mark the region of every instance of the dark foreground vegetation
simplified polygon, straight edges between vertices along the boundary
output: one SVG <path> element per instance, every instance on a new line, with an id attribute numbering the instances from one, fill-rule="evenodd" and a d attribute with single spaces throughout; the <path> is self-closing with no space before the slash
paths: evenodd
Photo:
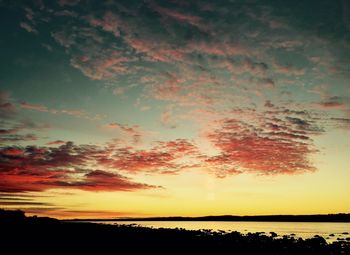
<path id="1" fill-rule="evenodd" d="M 91 223 L 67 222 L 49 218 L 33 217 L 26 217 L 22 211 L 10 211 L 0 210 L 0 239 L 2 251 L 12 251 L 5 254 L 18 254 L 21 250 L 28 254 L 71 254 L 75 251 L 79 254 L 89 253 L 104 254 L 160 254 L 186 254 L 190 253 L 199 254 L 252 254 L 256 255 L 263 254 L 290 254 L 325 255 L 350 254 L 350 242 L 346 240 L 328 244 L 321 236 L 303 240 L 290 237 L 278 238 L 272 233 L 267 234 L 257 233 L 243 235 L 238 232 L 215 232 L 208 230 L 192 231 L 181 229 L 155 229 L 130 225 L 107 225 Z"/>

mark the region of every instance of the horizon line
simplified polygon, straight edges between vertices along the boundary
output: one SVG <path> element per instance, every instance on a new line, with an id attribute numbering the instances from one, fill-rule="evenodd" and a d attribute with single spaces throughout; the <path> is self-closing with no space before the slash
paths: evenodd
<path id="1" fill-rule="evenodd" d="M 117 220 L 124 221 L 192 221 L 190 220 L 199 221 L 205 221 L 212 218 L 217 221 L 225 221 L 224 217 L 225 218 L 231 218 L 225 220 L 230 221 L 257 221 L 253 218 L 259 218 L 259 220 L 272 221 L 278 221 L 278 219 L 285 218 L 283 221 L 293 221 L 297 220 L 303 222 L 309 221 L 311 222 L 315 222 L 317 221 L 317 217 L 321 217 L 325 219 L 318 219 L 322 222 L 326 222 L 326 218 L 331 221 L 328 222 L 341 222 L 339 218 L 340 216 L 341 218 L 345 217 L 346 222 L 350 222 L 350 213 L 331 213 L 327 214 L 278 214 L 272 215 L 268 214 L 264 215 L 215 215 L 193 216 L 164 216 L 142 217 L 126 217 L 104 218 L 79 218 L 65 219 L 62 221 L 119 221 Z M 309 218 L 303 220 L 302 217 Z"/>

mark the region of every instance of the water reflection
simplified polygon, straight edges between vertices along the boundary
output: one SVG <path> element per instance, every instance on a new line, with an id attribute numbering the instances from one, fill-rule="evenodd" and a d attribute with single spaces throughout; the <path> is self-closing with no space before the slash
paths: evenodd
<path id="1" fill-rule="evenodd" d="M 222 230 L 223 231 L 237 231 L 246 234 L 249 232 L 253 233 L 258 232 L 262 232 L 267 235 L 271 235 L 271 232 L 275 232 L 279 236 L 283 236 L 283 235 L 306 238 L 314 237 L 316 235 L 324 237 L 328 242 L 332 242 L 336 240 L 350 238 L 349 231 L 350 233 L 350 223 L 300 222 L 231 222 L 199 221 L 123 221 L 104 221 L 98 223 L 111 224 L 135 224 L 147 227 L 160 228 L 182 228 L 190 230 L 209 229 L 216 231 Z"/>

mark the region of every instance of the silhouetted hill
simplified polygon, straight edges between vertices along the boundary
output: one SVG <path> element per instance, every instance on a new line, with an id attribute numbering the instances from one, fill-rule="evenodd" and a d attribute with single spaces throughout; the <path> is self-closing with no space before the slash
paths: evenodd
<path id="1" fill-rule="evenodd" d="M 327 244 L 324 238 L 318 236 L 306 240 L 289 237 L 277 238 L 273 233 L 266 235 L 262 233 L 249 233 L 245 235 L 235 232 L 225 232 L 221 231 L 215 232 L 208 230 L 161 229 L 156 229 L 131 225 L 109 225 L 81 222 L 66 222 L 48 218 L 32 217 L 27 217 L 21 212 L 0 210 L 0 235 L 1 251 L 11 251 L 3 254 L 17 254 L 21 253 L 30 254 L 69 254 L 74 253 L 83 254 L 87 253 L 106 254 L 184 254 L 192 253 L 197 254 L 233 254 L 258 255 L 262 254 L 277 255 L 343 255 L 350 254 L 350 242 L 345 240 Z"/>
<path id="2" fill-rule="evenodd" d="M 280 222 L 350 222 L 350 214 L 328 214 L 326 215 L 271 215 L 249 216 L 235 216 L 231 215 L 215 216 L 191 217 L 183 217 L 179 216 L 173 217 L 158 217 L 136 218 L 125 218 L 103 219 L 75 219 L 81 221 L 130 221 L 257 221 Z"/>

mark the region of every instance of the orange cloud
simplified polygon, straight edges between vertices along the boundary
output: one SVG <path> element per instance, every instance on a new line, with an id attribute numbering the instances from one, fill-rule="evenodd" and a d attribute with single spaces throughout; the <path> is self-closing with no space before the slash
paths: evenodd
<path id="1" fill-rule="evenodd" d="M 134 182 L 119 174 L 100 170 L 93 170 L 85 169 L 88 162 L 92 161 L 98 152 L 97 148 L 86 146 L 76 146 L 70 142 L 67 143 L 57 148 L 29 146 L 25 148 L 15 147 L 5 147 L 0 150 L 0 191 L 12 193 L 15 192 L 42 191 L 55 188 L 70 189 L 77 189 L 91 191 L 130 191 L 140 189 L 158 188 L 156 186 Z"/>
<path id="2" fill-rule="evenodd" d="M 65 141 L 61 140 L 56 140 L 54 141 L 48 142 L 47 145 L 61 145 L 67 143 Z"/>

